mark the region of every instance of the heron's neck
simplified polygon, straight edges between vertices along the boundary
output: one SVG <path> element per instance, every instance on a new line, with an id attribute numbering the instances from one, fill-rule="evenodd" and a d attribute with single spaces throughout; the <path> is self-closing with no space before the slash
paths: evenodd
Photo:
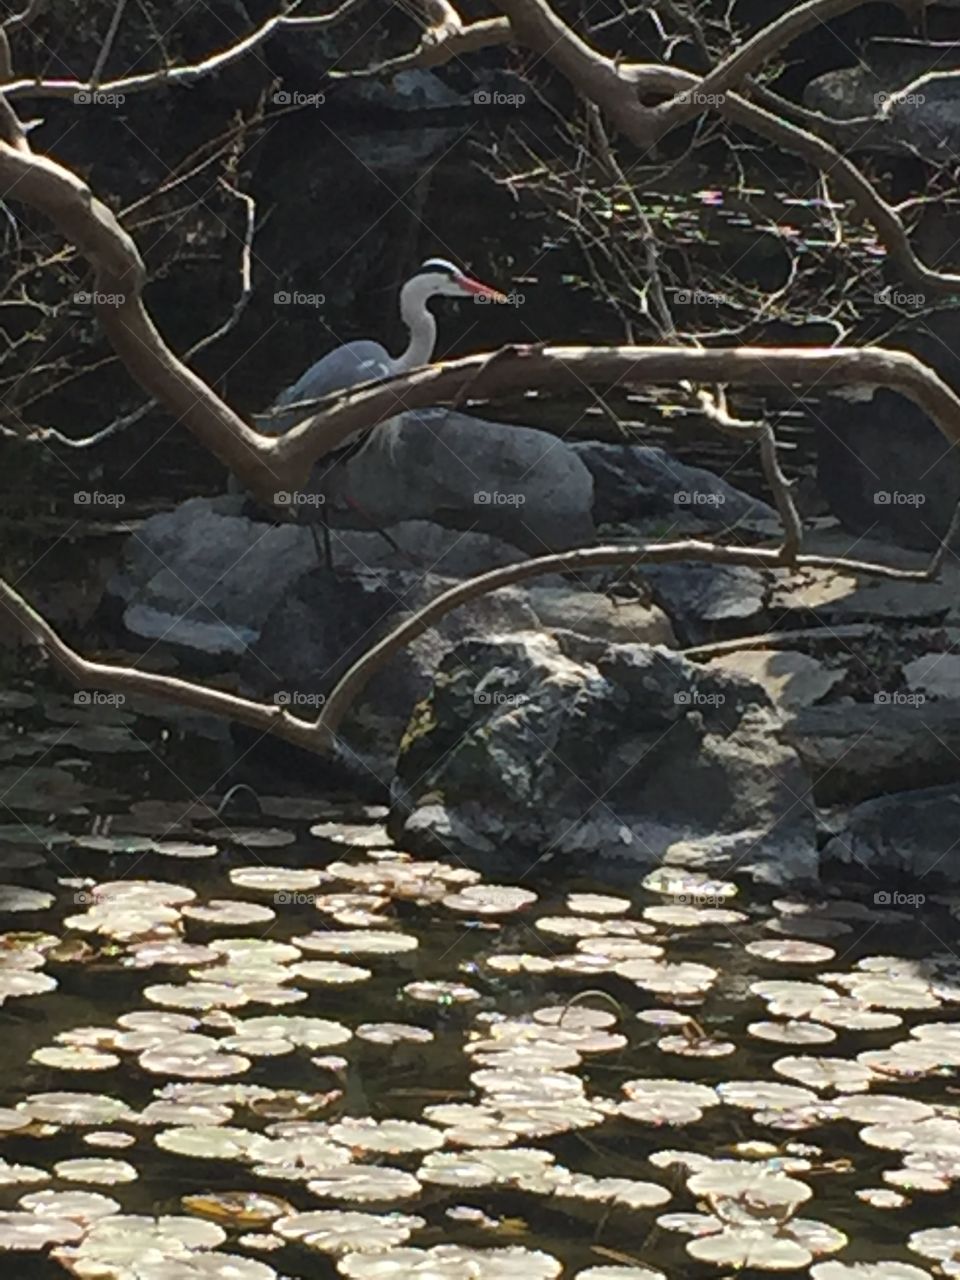
<path id="1" fill-rule="evenodd" d="M 409 332 L 409 342 L 405 350 L 396 362 L 397 372 L 404 372 L 431 362 L 434 353 L 437 332 L 435 318 L 426 306 L 430 294 L 425 292 L 423 284 L 415 279 L 405 283 L 400 295 L 401 316 Z"/>

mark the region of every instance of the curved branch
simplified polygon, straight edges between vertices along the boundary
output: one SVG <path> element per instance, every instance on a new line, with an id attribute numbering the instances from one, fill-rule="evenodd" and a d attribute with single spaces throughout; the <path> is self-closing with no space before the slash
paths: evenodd
<path id="1" fill-rule="evenodd" d="M 557 572 L 580 573 L 602 567 L 626 567 L 683 561 L 773 569 L 815 568 L 853 575 L 864 573 L 895 580 L 931 581 L 939 570 L 946 540 L 923 570 L 907 570 L 869 562 L 810 554 L 795 555 L 786 563 L 783 550 L 725 546 L 689 539 L 679 542 L 604 546 L 548 555 L 498 568 L 459 583 L 442 593 L 364 653 L 342 676 L 324 703 L 317 725 L 336 735 L 346 713 L 373 675 L 395 655 L 448 613 L 474 599 L 519 582 Z"/>
<path id="2" fill-rule="evenodd" d="M 64 674 L 79 687 L 106 689 L 125 694 L 157 698 L 162 701 L 222 716 L 267 733 L 272 733 L 298 746 L 321 752 L 329 748 L 330 738 L 325 728 L 296 718 L 280 705 L 259 703 L 177 678 L 109 664 L 88 661 L 65 643 L 51 626 L 12 586 L 0 578 L 0 607 L 13 622 L 17 631 L 45 651 Z"/>
<path id="3" fill-rule="evenodd" d="M 275 462 L 280 471 L 289 466 L 302 474 L 358 428 L 370 427 L 413 408 L 453 404 L 468 391 L 477 400 L 533 390 L 551 394 L 579 392 L 592 383 L 632 390 L 667 382 L 718 383 L 752 386 L 815 385 L 822 388 L 860 384 L 897 390 L 926 413 L 951 443 L 960 443 L 960 397 L 931 369 L 909 353 L 876 347 L 753 347 L 702 349 L 675 347 L 559 347 L 507 346 L 492 355 L 484 353 L 424 368 L 381 382 L 364 384 L 315 402 L 321 410 L 275 440 Z"/>
<path id="4" fill-rule="evenodd" d="M 260 703 L 178 678 L 87 660 L 73 650 L 13 587 L 0 578 L 0 605 L 20 634 L 44 650 L 67 678 L 80 687 L 105 689 L 133 696 L 149 697 L 223 717 L 273 735 L 316 754 L 332 756 L 338 749 L 337 734 L 346 714 L 369 680 L 397 653 L 455 608 L 500 588 L 556 572 L 582 572 L 602 567 L 620 567 L 686 561 L 790 571 L 796 568 L 815 568 L 853 575 L 864 574 L 902 581 L 929 581 L 939 569 L 947 539 L 924 570 L 908 570 L 865 561 L 816 555 L 798 555 L 786 564 L 783 549 L 728 547 L 690 539 L 671 543 L 609 545 L 549 555 L 498 568 L 460 583 L 442 593 L 364 653 L 336 683 L 317 720 L 309 723 L 291 715 L 282 705 Z M 956 531 L 956 517 L 950 529 Z"/>

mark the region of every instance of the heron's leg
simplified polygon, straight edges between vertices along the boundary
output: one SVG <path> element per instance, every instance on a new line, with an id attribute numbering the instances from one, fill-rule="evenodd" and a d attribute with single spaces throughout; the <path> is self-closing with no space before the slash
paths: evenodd
<path id="1" fill-rule="evenodd" d="M 309 526 L 317 555 L 318 562 L 323 563 L 329 572 L 334 572 L 331 537 L 329 523 L 327 516 L 325 507 L 320 521 L 323 537 L 323 549 L 322 553 L 315 523 L 310 522 Z"/>

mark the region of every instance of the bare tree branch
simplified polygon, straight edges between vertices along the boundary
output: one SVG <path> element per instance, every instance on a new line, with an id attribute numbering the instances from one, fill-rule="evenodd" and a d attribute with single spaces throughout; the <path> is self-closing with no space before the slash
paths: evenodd
<path id="1" fill-rule="evenodd" d="M 364 653 L 337 682 L 315 723 L 299 720 L 279 705 L 258 703 L 177 678 L 87 660 L 70 648 L 14 588 L 0 578 L 0 603 L 20 634 L 45 650 L 67 678 L 79 686 L 148 697 L 221 716 L 274 735 L 314 753 L 331 755 L 337 750 L 339 731 L 345 716 L 371 678 L 396 654 L 454 609 L 498 589 L 555 572 L 583 573 L 597 568 L 694 561 L 775 570 L 813 568 L 851 575 L 864 574 L 902 581 L 930 581 L 937 557 L 923 570 L 910 570 L 840 557 L 800 554 L 790 566 L 785 563 L 782 549 L 727 547 L 691 539 L 677 542 L 609 545 L 549 555 L 498 568 L 459 583 L 435 598 Z"/>
<path id="2" fill-rule="evenodd" d="M 199 80 L 218 72 L 255 50 L 274 34 L 286 30 L 301 31 L 331 27 L 360 7 L 367 0 L 343 0 L 339 6 L 328 14 L 313 16 L 295 16 L 294 12 L 303 0 L 294 0 L 285 13 L 276 15 L 265 21 L 252 32 L 224 50 L 198 62 L 122 78 L 98 84 L 93 76 L 89 81 L 50 79 L 22 79 L 0 83 L 0 92 L 12 97 L 26 96 L 59 99 L 71 99 L 78 93 L 105 93 L 129 95 L 168 86 L 192 85 Z"/>

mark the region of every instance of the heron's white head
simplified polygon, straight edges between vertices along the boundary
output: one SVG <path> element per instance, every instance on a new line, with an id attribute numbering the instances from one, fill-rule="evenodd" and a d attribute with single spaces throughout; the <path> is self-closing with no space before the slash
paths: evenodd
<path id="1" fill-rule="evenodd" d="M 438 258 L 432 258 L 425 261 L 406 284 L 413 287 L 425 297 L 436 295 L 456 297 L 468 297 L 481 296 L 494 301 L 505 301 L 504 295 L 497 290 L 469 276 L 454 264 L 446 260 Z"/>

